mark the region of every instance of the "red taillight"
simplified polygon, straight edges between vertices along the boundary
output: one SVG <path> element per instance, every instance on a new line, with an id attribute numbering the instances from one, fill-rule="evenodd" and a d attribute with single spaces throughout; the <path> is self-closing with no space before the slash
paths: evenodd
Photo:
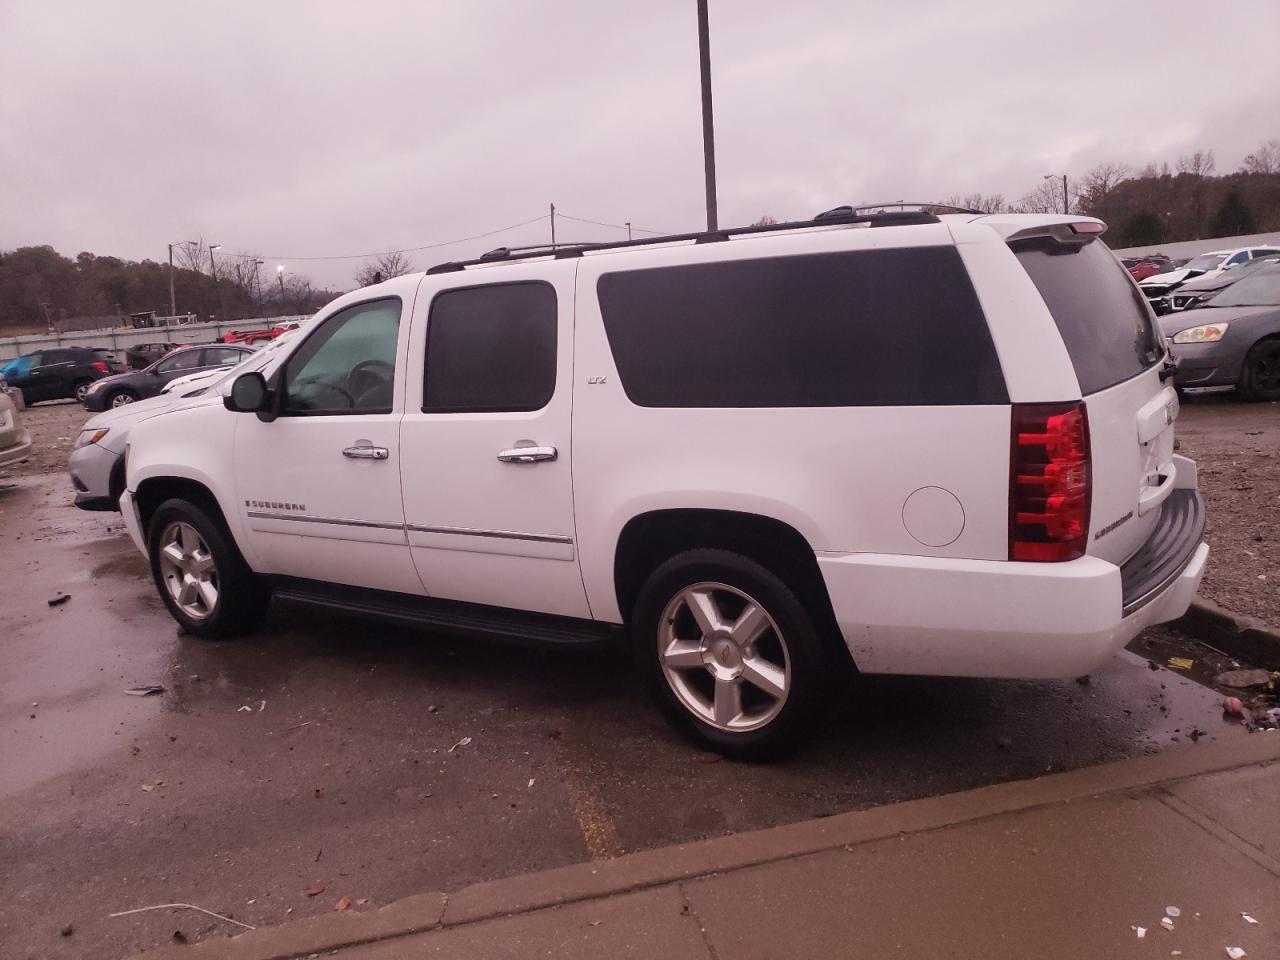
<path id="1" fill-rule="evenodd" d="M 1091 492 L 1088 421 L 1084 402 L 1056 404 L 1015 404 L 1012 409 L 1009 538 L 1009 559 L 1020 561 L 1064 561 L 1083 556 L 1087 545 Z"/>
<path id="2" fill-rule="evenodd" d="M 93 369 L 105 374 L 110 372 L 107 364 L 102 361 L 94 361 L 91 365 Z"/>

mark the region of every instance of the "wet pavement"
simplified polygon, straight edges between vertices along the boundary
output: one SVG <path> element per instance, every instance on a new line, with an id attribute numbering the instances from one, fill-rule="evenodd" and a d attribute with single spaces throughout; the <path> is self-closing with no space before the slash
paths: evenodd
<path id="1" fill-rule="evenodd" d="M 114 958 L 154 944 L 230 929 L 220 920 L 185 910 L 109 918 L 110 912 L 185 901 L 257 926 L 331 909 L 340 897 L 383 903 L 401 896 L 631 851 L 1021 778 L 1189 744 L 1197 727 L 1211 739 L 1243 735 L 1222 722 L 1215 693 L 1126 652 L 1085 683 L 869 678 L 855 684 L 810 751 L 773 767 L 710 762 L 667 729 L 619 656 L 586 657 L 460 640 L 289 608 L 274 610 L 265 628 L 245 640 L 217 643 L 181 636 L 155 595 L 144 565 L 114 515 L 75 511 L 63 475 L 0 482 L 0 958 Z M 163 684 L 159 697 L 129 697 L 126 688 Z M 71 600 L 47 606 L 61 592 Z"/>

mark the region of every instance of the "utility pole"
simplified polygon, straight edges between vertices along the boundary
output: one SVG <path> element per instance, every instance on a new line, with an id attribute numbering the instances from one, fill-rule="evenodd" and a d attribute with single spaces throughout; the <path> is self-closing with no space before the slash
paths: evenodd
<path id="1" fill-rule="evenodd" d="M 169 242 L 168 247 L 169 268 L 168 272 L 170 303 L 171 308 L 170 315 L 172 317 L 176 316 L 176 302 L 174 280 L 173 244 Z"/>
<path id="2" fill-rule="evenodd" d="M 708 232 L 718 230 L 718 223 L 715 168 L 714 132 L 711 83 L 707 0 L 697 0 L 697 8 L 701 85 L 705 183 Z"/>
<path id="3" fill-rule="evenodd" d="M 209 247 L 211 266 L 211 278 L 216 281 L 216 266 L 214 258 L 214 251 L 221 248 L 221 244 L 211 244 Z"/>
<path id="4" fill-rule="evenodd" d="M 550 223 L 551 245 L 553 251 L 556 247 L 555 224 L 555 208 L 554 203 L 550 203 Z"/>
<path id="5" fill-rule="evenodd" d="M 279 286 L 281 302 L 281 309 L 284 308 L 285 291 L 283 281 L 283 274 L 285 269 L 283 265 L 277 265 L 277 274 Z"/>
<path id="6" fill-rule="evenodd" d="M 630 221 L 626 221 L 625 224 L 627 228 L 628 236 L 628 241 L 632 240 L 632 226 Z"/>

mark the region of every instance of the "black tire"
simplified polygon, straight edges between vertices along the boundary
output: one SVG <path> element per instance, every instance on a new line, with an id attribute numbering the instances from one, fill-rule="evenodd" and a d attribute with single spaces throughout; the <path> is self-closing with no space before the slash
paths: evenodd
<path id="1" fill-rule="evenodd" d="M 1242 373 L 1239 387 L 1245 398 L 1251 401 L 1262 402 L 1280 400 L 1280 336 L 1261 340 L 1250 349 L 1243 363 Z"/>
<path id="2" fill-rule="evenodd" d="M 79 402 L 84 403 L 85 399 L 84 395 L 87 391 L 94 381 L 86 378 L 73 382 L 71 386 L 72 392 L 72 397 Z"/>
<path id="3" fill-rule="evenodd" d="M 172 616 L 188 633 L 201 637 L 215 639 L 241 635 L 256 626 L 266 613 L 271 597 L 270 587 L 249 568 L 220 518 L 210 515 L 203 506 L 180 498 L 165 500 L 153 514 L 148 533 L 148 551 L 153 580 L 162 599 Z M 192 527 L 203 541 L 215 567 L 217 599 L 209 614 L 197 618 L 185 612 L 172 595 L 160 557 L 161 541 L 173 523 L 184 523 Z"/>
<path id="4" fill-rule="evenodd" d="M 773 759 L 796 750 L 821 714 L 833 677 L 841 676 L 822 641 L 813 616 L 790 587 L 764 566 L 743 555 L 720 549 L 695 549 L 676 555 L 654 570 L 640 590 L 630 623 L 634 652 L 662 712 L 674 727 L 698 745 L 734 759 L 751 761 Z M 679 599 L 684 590 L 700 584 L 719 584 L 731 589 L 725 593 L 717 592 L 725 621 L 741 615 L 732 604 L 753 600 L 763 609 L 772 624 L 762 636 L 761 644 L 772 644 L 772 653 L 756 650 L 775 663 L 784 649 L 787 678 L 785 698 L 771 698 L 759 688 L 743 687 L 740 719 L 748 718 L 747 701 L 752 696 L 763 703 L 758 712 L 768 716 L 772 699 L 782 702 L 771 717 L 753 729 L 733 731 L 715 725 L 685 702 L 711 689 L 710 699 L 714 701 L 716 664 L 680 670 L 686 692 L 677 693 L 676 682 L 669 680 L 659 652 L 670 629 L 681 641 L 685 632 L 699 633 L 698 626 L 677 622 L 693 614 Z M 675 604 L 676 615 L 668 616 L 669 606 Z"/>
<path id="5" fill-rule="evenodd" d="M 113 408 L 117 406 L 138 401 L 139 397 L 134 391 L 126 389 L 112 391 L 104 400 L 106 408 Z"/>

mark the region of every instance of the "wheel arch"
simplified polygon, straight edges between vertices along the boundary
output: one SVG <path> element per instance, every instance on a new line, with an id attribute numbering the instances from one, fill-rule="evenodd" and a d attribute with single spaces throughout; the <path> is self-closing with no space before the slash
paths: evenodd
<path id="1" fill-rule="evenodd" d="M 234 542 L 224 510 L 210 488 L 202 481 L 188 477 L 165 475 L 157 475 L 140 480 L 137 484 L 133 496 L 144 538 L 149 537 L 151 521 L 160 505 L 167 500 L 175 498 L 187 500 L 206 510 L 213 519 L 222 526 Z"/>
<path id="2" fill-rule="evenodd" d="M 632 517 L 621 529 L 614 554 L 614 589 L 623 620 L 629 622 L 640 589 L 653 570 L 674 555 L 696 548 L 717 548 L 739 553 L 761 564 L 785 582 L 811 611 L 820 634 L 836 644 L 846 658 L 850 653 L 841 638 L 827 590 L 812 545 L 794 526 L 772 517 L 754 513 L 707 508 L 672 508 L 651 510 Z"/>

